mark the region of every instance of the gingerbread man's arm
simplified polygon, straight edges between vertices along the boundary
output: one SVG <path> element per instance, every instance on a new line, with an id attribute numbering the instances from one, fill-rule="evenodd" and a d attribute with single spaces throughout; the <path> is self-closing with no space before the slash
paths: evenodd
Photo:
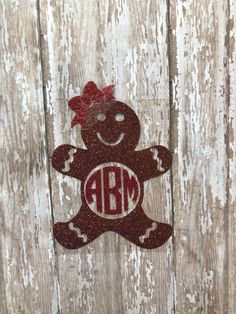
<path id="1" fill-rule="evenodd" d="M 166 147 L 158 145 L 159 146 L 155 146 L 139 151 L 135 152 L 135 162 L 138 166 L 137 167 L 137 171 L 142 181 L 145 181 L 150 179 L 161 175 L 168 171 L 171 167 L 172 163 L 172 154 Z"/>
<path id="2" fill-rule="evenodd" d="M 74 177 L 80 180 L 83 178 L 84 174 L 84 166 L 87 154 L 87 150 L 81 149 L 71 145 L 67 144 L 63 145 L 61 145 L 56 148 L 53 153 L 51 158 L 52 164 L 53 167 L 62 174 Z"/>

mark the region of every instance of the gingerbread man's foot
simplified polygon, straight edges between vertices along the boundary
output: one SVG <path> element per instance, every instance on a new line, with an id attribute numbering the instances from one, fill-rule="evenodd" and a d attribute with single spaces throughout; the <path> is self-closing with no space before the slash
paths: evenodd
<path id="1" fill-rule="evenodd" d="M 85 208 L 87 207 L 82 207 L 79 212 L 71 221 L 67 222 L 59 222 L 54 225 L 53 230 L 54 235 L 57 241 L 64 247 L 68 249 L 77 249 L 91 242 L 101 235 L 104 231 L 102 227 L 99 223 L 96 223 L 96 217 L 89 217 L 93 214 Z"/>
<path id="2" fill-rule="evenodd" d="M 140 247 L 148 249 L 153 249 L 158 247 L 164 244 L 169 238 L 172 234 L 173 228 L 169 224 L 161 223 L 152 220 L 146 216 L 141 207 L 133 212 L 122 220 L 122 223 L 117 226 L 115 231 L 117 232 L 128 240 Z"/>
<path id="3" fill-rule="evenodd" d="M 143 248 L 146 248 L 151 249 L 156 248 L 162 245 L 168 240 L 172 233 L 172 228 L 170 225 L 153 221 L 151 221 L 149 226 L 142 235 L 138 236 L 138 243 L 136 238 L 134 243 Z"/>

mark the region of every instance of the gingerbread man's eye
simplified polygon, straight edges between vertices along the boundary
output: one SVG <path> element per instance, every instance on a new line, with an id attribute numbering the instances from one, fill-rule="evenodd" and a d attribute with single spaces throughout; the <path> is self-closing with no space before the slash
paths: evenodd
<path id="1" fill-rule="evenodd" d="M 98 121 L 103 121 L 107 118 L 106 117 L 105 113 L 98 113 L 97 118 Z"/>
<path id="2" fill-rule="evenodd" d="M 124 114 L 120 113 L 119 113 L 115 115 L 115 120 L 121 122 L 119 121 L 123 121 L 125 117 L 124 118 Z"/>

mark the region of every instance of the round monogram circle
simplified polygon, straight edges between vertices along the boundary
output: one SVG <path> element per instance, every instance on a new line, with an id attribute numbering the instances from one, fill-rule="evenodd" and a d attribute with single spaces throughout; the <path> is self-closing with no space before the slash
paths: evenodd
<path id="1" fill-rule="evenodd" d="M 135 173 L 128 167 L 120 163 L 113 162 L 111 163 L 105 163 L 98 166 L 91 171 L 85 180 L 84 189 L 84 193 L 85 199 L 90 209 L 99 216 L 109 219 L 116 219 L 124 217 L 134 210 L 140 199 L 140 183 Z"/>

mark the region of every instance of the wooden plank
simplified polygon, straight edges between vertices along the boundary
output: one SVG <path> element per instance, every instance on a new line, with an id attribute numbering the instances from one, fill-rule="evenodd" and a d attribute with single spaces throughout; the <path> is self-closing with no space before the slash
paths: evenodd
<path id="1" fill-rule="evenodd" d="M 0 210 L 0 225 L 1 229 L 0 240 L 0 285 L 1 313 L 57 313 L 58 304 L 57 293 L 57 279 L 55 269 L 54 251 L 51 230 L 51 212 L 47 168 L 47 153 L 45 137 L 45 124 L 38 30 L 37 4 L 34 0 L 23 1 L 0 1 L 0 48 L 2 52 L 1 59 L 1 77 L 0 94 L 2 110 L 1 115 L 2 126 L 1 133 L 1 156 L 3 160 L 2 193 L 2 206 Z"/>
<path id="2" fill-rule="evenodd" d="M 45 72 L 45 83 L 47 94 L 47 119 L 48 123 L 50 151 L 60 144 L 69 143 L 82 147 L 79 126 L 70 131 L 70 124 L 73 114 L 67 107 L 67 98 L 80 93 L 82 88 L 87 81 L 93 79 L 102 87 L 114 81 L 116 85 L 115 95 L 119 99 L 125 101 L 137 111 L 142 125 L 142 135 L 139 148 L 147 147 L 157 143 L 168 145 L 169 133 L 169 104 L 167 38 L 167 10 L 166 1 L 119 1 L 109 0 L 97 1 L 93 0 L 65 2 L 61 0 L 53 3 L 48 0 L 42 0 L 40 10 L 44 40 Z M 162 248 L 149 252 L 135 247 L 111 232 L 102 236 L 93 243 L 77 251 L 70 252 L 57 245 L 59 272 L 61 309 L 63 313 L 173 313 L 173 274 L 171 270 L 172 244 L 171 240 Z M 77 213 L 80 205 L 80 183 L 70 177 L 64 177 L 52 170 L 51 175 L 52 180 L 53 202 L 55 221 L 66 221 Z M 171 208 L 170 179 L 167 173 L 163 178 L 150 181 L 145 187 L 145 197 L 143 205 L 148 215 L 162 222 L 171 222 Z"/>
<path id="3" fill-rule="evenodd" d="M 231 247 L 228 247 L 228 178 L 228 126 L 228 93 L 227 40 L 228 8 L 227 1 L 211 1 L 201 0 L 197 2 L 189 1 L 176 1 L 172 0 L 170 11 L 172 34 L 172 56 L 171 67 L 173 102 L 172 127 L 172 133 L 176 156 L 175 160 L 173 176 L 175 223 L 176 263 L 176 313 L 234 313 L 228 309 L 231 302 L 231 309 L 234 301 L 229 301 L 229 283 L 232 279 L 230 270 L 228 266 L 228 259 L 233 248 L 233 242 L 231 238 Z M 233 215 L 231 211 L 231 224 L 233 224 Z"/>
<path id="4" fill-rule="evenodd" d="M 229 135 L 228 155 L 229 159 L 229 172 L 228 174 L 229 178 L 228 185 L 229 183 L 228 200 L 229 219 L 228 222 L 228 256 L 229 254 L 228 263 L 229 282 L 228 291 L 228 313 L 236 313 L 236 281 L 234 280 L 236 277 L 236 263 L 235 265 L 236 257 L 236 199 L 236 126 L 235 128 L 236 122 L 236 2 L 231 0 L 229 3 L 229 20 L 227 29 L 228 33 L 228 40 L 227 45 L 228 45 L 229 79 L 228 91 L 229 103 L 229 119 L 228 117 L 229 132 L 228 137 Z"/>

